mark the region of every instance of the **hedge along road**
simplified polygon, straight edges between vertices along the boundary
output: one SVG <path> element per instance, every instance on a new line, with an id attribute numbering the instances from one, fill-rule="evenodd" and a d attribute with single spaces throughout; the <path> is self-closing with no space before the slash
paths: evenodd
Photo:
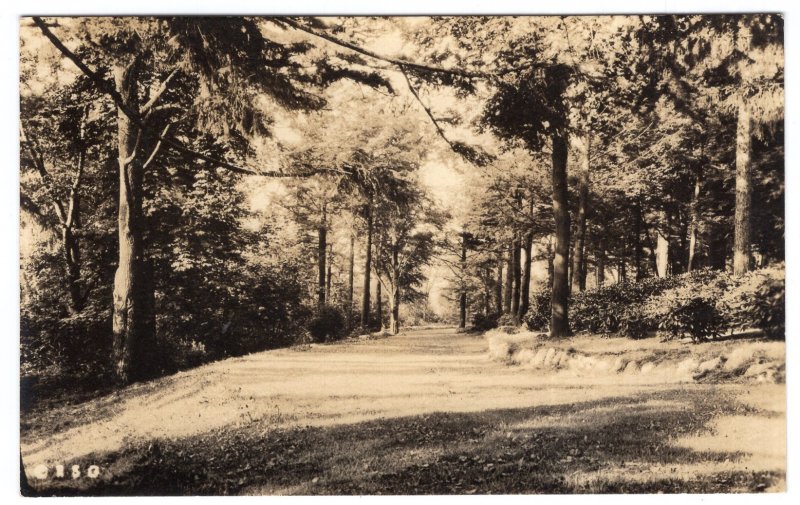
<path id="1" fill-rule="evenodd" d="M 37 419 L 23 419 L 23 425 L 35 426 L 22 434 L 22 457 L 33 487 L 46 494 L 234 494 L 615 492 L 625 491 L 706 492 L 780 490 L 785 488 L 785 385 L 776 384 L 615 383 L 509 366 L 489 360 L 484 338 L 440 328 L 409 331 L 393 337 L 269 351 L 213 363 L 77 405 L 58 408 Z M 66 477 L 55 476 L 57 464 L 67 467 Z M 100 469 L 95 478 L 86 475 L 92 464 Z M 79 478 L 70 476 L 74 464 L 78 466 Z"/>

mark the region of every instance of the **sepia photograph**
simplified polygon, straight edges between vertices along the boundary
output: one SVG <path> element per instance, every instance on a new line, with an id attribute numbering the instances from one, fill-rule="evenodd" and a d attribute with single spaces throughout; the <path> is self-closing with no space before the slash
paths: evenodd
<path id="1" fill-rule="evenodd" d="M 781 12 L 527 15 L 51 15 L 18 15 L 18 194 L 19 492 L 23 496 L 536 495 L 782 493 L 787 491 L 786 282 L 784 16 Z"/>

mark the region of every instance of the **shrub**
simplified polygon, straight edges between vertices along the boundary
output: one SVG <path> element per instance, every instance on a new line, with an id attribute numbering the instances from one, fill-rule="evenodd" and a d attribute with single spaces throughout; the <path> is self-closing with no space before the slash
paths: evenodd
<path id="1" fill-rule="evenodd" d="M 598 290 L 579 293 L 573 297 L 569 308 L 570 322 L 573 329 L 577 331 L 587 331 L 595 333 L 611 333 L 617 331 L 619 327 L 619 318 L 626 307 L 618 301 L 618 289 L 602 288 Z"/>
<path id="2" fill-rule="evenodd" d="M 713 300 L 702 296 L 694 296 L 688 299 L 676 298 L 672 300 L 669 309 L 659 322 L 658 328 L 668 333 L 672 338 L 681 337 L 687 334 L 696 342 L 718 336 L 722 328 L 722 322 Z"/>
<path id="3" fill-rule="evenodd" d="M 571 296 L 569 310 L 571 328 L 575 331 L 586 331 L 596 333 L 615 333 L 625 328 L 622 332 L 641 339 L 647 332 L 648 319 L 638 312 L 643 304 L 651 297 L 678 285 L 683 282 L 680 276 L 663 278 L 648 278 L 640 281 L 609 285 L 593 290 L 575 293 Z"/>
<path id="4" fill-rule="evenodd" d="M 570 311 L 570 323 L 574 331 L 587 331 L 595 333 L 618 333 L 633 338 L 643 338 L 651 332 L 658 330 L 660 325 L 672 310 L 678 310 L 682 305 L 675 300 L 687 300 L 698 294 L 708 300 L 715 300 L 729 283 L 729 277 L 723 273 L 705 269 L 686 274 L 661 278 L 649 278 L 634 282 L 610 285 L 597 289 L 574 294 L 571 298 Z"/>
<path id="5" fill-rule="evenodd" d="M 204 267 L 192 266 L 180 272 L 170 272 L 165 264 L 158 264 L 158 281 L 155 294 L 157 331 L 162 354 L 174 362 L 166 365 L 169 372 L 208 361 L 292 345 L 304 330 L 303 325 L 314 314 L 304 303 L 307 298 L 299 267 L 294 265 L 248 264 L 233 260 L 221 264 L 210 273 Z M 203 277 L 207 282 L 191 281 Z"/>
<path id="6" fill-rule="evenodd" d="M 105 337 L 111 333 L 111 323 L 110 310 L 103 310 L 93 305 L 75 315 L 59 318 L 43 317 L 24 308 L 21 312 L 21 337 L 20 358 L 22 375 L 35 375 L 45 372 L 83 377 L 95 374 L 104 374 L 110 370 L 111 340 Z"/>
<path id="7" fill-rule="evenodd" d="M 586 331 L 594 333 L 617 333 L 633 338 L 644 338 L 651 332 L 664 332 L 671 337 L 687 334 L 697 341 L 713 337 L 728 327 L 761 328 L 769 338 L 778 339 L 785 338 L 785 288 L 783 263 L 774 266 L 757 270 L 736 278 L 725 272 L 706 269 L 664 278 L 650 278 L 639 281 L 605 286 L 601 288 L 573 294 L 570 298 L 570 324 L 573 331 Z M 530 330 L 545 330 L 550 321 L 550 292 L 546 290 L 532 294 L 530 309 L 524 321 Z"/>
<path id="8" fill-rule="evenodd" d="M 785 283 L 783 280 L 771 279 L 766 279 L 766 281 L 759 287 L 753 312 L 756 323 L 765 333 L 768 338 L 785 340 Z"/>
<path id="9" fill-rule="evenodd" d="M 770 339 L 785 339 L 785 275 L 783 263 L 774 266 L 750 272 L 734 280 L 730 289 L 726 290 L 717 303 L 718 309 L 729 326 L 735 328 L 761 328 Z"/>
<path id="10" fill-rule="evenodd" d="M 346 330 L 345 320 L 345 316 L 339 308 L 332 306 L 324 306 L 319 310 L 315 316 L 311 318 L 307 324 L 307 328 L 314 342 L 329 342 L 337 340 L 343 337 Z"/>
<path id="11" fill-rule="evenodd" d="M 486 314 L 480 312 L 473 314 L 471 323 L 474 329 L 478 331 L 486 331 L 497 327 L 500 314 L 496 312 Z"/>
<path id="12" fill-rule="evenodd" d="M 512 314 L 503 314 L 498 318 L 497 327 L 510 326 L 515 326 L 519 323 L 515 319 Z"/>
<path id="13" fill-rule="evenodd" d="M 551 294 L 549 290 L 545 289 L 531 293 L 529 300 L 529 308 L 523 319 L 528 329 L 534 331 L 543 331 L 548 329 L 551 318 Z"/>
<path id="14" fill-rule="evenodd" d="M 639 306 L 632 306 L 624 309 L 618 322 L 618 327 L 621 334 L 630 338 L 637 339 L 645 338 L 653 325 L 650 319 L 643 314 Z"/>

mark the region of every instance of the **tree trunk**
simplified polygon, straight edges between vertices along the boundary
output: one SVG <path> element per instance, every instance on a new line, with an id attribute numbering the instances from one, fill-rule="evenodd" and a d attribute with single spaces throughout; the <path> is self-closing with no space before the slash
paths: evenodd
<path id="1" fill-rule="evenodd" d="M 669 275 L 669 225 L 666 211 L 662 210 L 661 213 L 661 221 L 656 228 L 657 240 L 655 251 L 656 267 L 657 277 L 664 278 Z"/>
<path id="2" fill-rule="evenodd" d="M 392 244 L 392 291 L 390 300 L 391 302 L 390 329 L 390 333 L 394 335 L 399 334 L 399 315 L 400 295 L 399 280 L 400 276 L 399 265 L 399 248 L 396 244 Z"/>
<path id="3" fill-rule="evenodd" d="M 552 287 L 554 280 L 554 253 L 552 236 L 548 237 L 547 252 L 547 272 L 548 276 L 547 281 L 547 286 Z"/>
<path id="4" fill-rule="evenodd" d="M 318 286 L 317 290 L 318 294 L 318 310 L 322 309 L 326 302 L 326 267 L 327 245 L 327 216 L 326 207 L 323 203 L 321 223 L 318 229 Z"/>
<path id="5" fill-rule="evenodd" d="M 598 238 L 596 253 L 596 285 L 598 288 L 603 287 L 605 279 L 605 262 L 606 258 L 605 243 L 605 235 L 601 234 Z"/>
<path id="6" fill-rule="evenodd" d="M 88 293 L 82 293 L 80 285 L 81 275 L 81 260 L 79 239 L 75 234 L 75 229 L 81 227 L 80 197 L 79 191 L 82 181 L 86 153 L 85 134 L 85 127 L 88 114 L 88 106 L 86 106 L 79 127 L 79 137 L 80 149 L 77 162 L 76 172 L 71 187 L 65 219 L 62 225 L 62 247 L 67 269 L 68 290 L 70 295 L 70 313 L 74 315 L 81 311 Z"/>
<path id="7" fill-rule="evenodd" d="M 349 319 L 351 320 L 349 324 L 352 324 L 352 318 L 354 295 L 354 279 L 355 257 L 355 252 L 354 248 L 355 244 L 355 235 L 351 233 L 350 240 L 348 272 L 348 289 L 347 293 L 348 311 Z"/>
<path id="8" fill-rule="evenodd" d="M 483 287 L 483 304 L 482 311 L 485 315 L 491 312 L 491 304 L 492 296 L 491 292 L 492 284 L 492 278 L 491 280 L 492 270 L 488 267 L 485 266 L 481 267 L 482 275 L 481 275 Z"/>
<path id="9" fill-rule="evenodd" d="M 82 310 L 84 301 L 80 286 L 80 255 L 78 238 L 75 236 L 71 227 L 64 226 L 62 229 L 62 253 L 63 251 L 66 267 L 68 289 L 70 297 L 69 310 L 73 316 Z"/>
<path id="10" fill-rule="evenodd" d="M 395 286 L 393 292 L 391 299 L 391 305 L 390 328 L 389 330 L 391 334 L 395 335 L 399 333 L 399 315 L 400 297 L 400 293 L 399 288 Z"/>
<path id="11" fill-rule="evenodd" d="M 376 315 L 377 319 L 376 321 L 378 325 L 378 330 L 382 330 L 383 326 L 382 311 L 382 284 L 379 277 L 376 282 Z"/>
<path id="12" fill-rule="evenodd" d="M 672 228 L 677 227 L 678 231 L 679 241 L 678 248 L 670 248 L 670 255 L 671 274 L 675 275 L 683 273 L 687 270 L 685 261 L 687 257 L 689 248 L 688 243 L 688 239 L 690 219 L 677 208 L 672 221 Z"/>
<path id="13" fill-rule="evenodd" d="M 459 328 L 463 329 L 466 328 L 467 304 L 467 296 L 465 282 L 467 251 L 467 237 L 466 233 L 461 233 L 461 247 L 460 266 L 462 279 L 461 282 L 459 300 Z"/>
<path id="14" fill-rule="evenodd" d="M 463 288 L 459 297 L 459 328 L 462 329 L 466 328 L 467 304 L 467 295 Z"/>
<path id="15" fill-rule="evenodd" d="M 503 314 L 510 314 L 511 312 L 513 288 L 513 240 L 512 243 L 509 247 L 506 262 L 506 267 L 505 292 L 503 308 Z"/>
<path id="16" fill-rule="evenodd" d="M 150 277 L 151 272 L 146 260 L 143 239 L 145 223 L 142 210 L 143 178 L 142 159 L 138 156 L 140 132 L 122 110 L 117 108 L 119 174 L 119 199 L 118 216 L 119 256 L 113 291 L 113 360 L 116 379 L 123 384 L 151 377 L 158 371 L 155 361 L 155 343 L 154 292 Z M 113 70 L 116 89 L 131 112 L 138 113 L 137 62 L 126 65 L 116 65 Z"/>
<path id="17" fill-rule="evenodd" d="M 332 275 L 333 253 L 333 244 L 328 242 L 327 247 L 327 262 L 326 285 L 326 299 L 327 303 L 334 303 L 332 295 Z"/>
<path id="18" fill-rule="evenodd" d="M 377 327 L 379 331 L 383 329 L 383 299 L 382 294 L 383 286 L 378 263 L 377 262 L 373 264 L 375 277 L 376 291 L 375 299 L 377 320 Z M 384 244 L 382 239 L 379 241 L 374 243 L 374 249 L 373 253 L 374 257 L 380 260 Z"/>
<path id="19" fill-rule="evenodd" d="M 372 265 L 371 267 L 372 253 L 373 222 L 371 202 L 367 209 L 366 221 L 367 225 L 367 241 L 365 254 L 364 282 L 363 286 L 362 303 L 361 326 L 368 329 L 370 325 L 370 315 L 371 305 L 370 301 L 371 279 L 370 280 Z"/>
<path id="20" fill-rule="evenodd" d="M 702 179 L 702 167 L 698 166 L 696 170 L 690 210 L 689 246 L 688 252 L 687 271 L 690 272 L 696 268 L 696 252 L 698 245 L 698 234 L 700 218 L 699 213 L 699 201 Z"/>
<path id="21" fill-rule="evenodd" d="M 635 280 L 642 280 L 644 277 L 644 272 L 642 268 L 642 251 L 641 236 L 642 214 L 642 210 L 641 203 L 637 203 L 634 208 L 634 227 L 633 236 L 634 234 L 633 246 L 634 270 Z"/>
<path id="22" fill-rule="evenodd" d="M 751 120 L 750 111 L 746 102 L 740 93 L 738 100 L 738 110 L 736 140 L 736 177 L 735 188 L 736 194 L 734 224 L 734 244 L 733 271 L 734 275 L 742 275 L 750 270 L 751 254 L 751 166 Z"/>
<path id="23" fill-rule="evenodd" d="M 724 271 L 727 267 L 727 261 L 730 251 L 730 243 L 725 235 L 724 227 L 720 225 L 716 225 L 711 228 L 709 235 L 710 237 L 708 251 L 708 262 L 710 267 L 715 270 Z"/>
<path id="24" fill-rule="evenodd" d="M 503 262 L 502 253 L 498 250 L 497 257 L 497 276 L 495 286 L 495 295 L 496 309 L 498 313 L 502 313 L 503 309 Z"/>
<path id="25" fill-rule="evenodd" d="M 533 235 L 530 231 L 525 237 L 524 248 L 525 256 L 522 274 L 521 289 L 521 297 L 519 313 L 521 319 L 528 312 L 530 301 L 530 292 L 531 276 Z"/>
<path id="26" fill-rule="evenodd" d="M 570 219 L 568 207 L 567 180 L 567 165 L 568 153 L 567 142 L 562 133 L 554 133 L 552 141 L 552 168 L 553 212 L 555 224 L 555 247 L 553 265 L 553 280 L 551 296 L 551 337 L 558 338 L 570 335 L 568 316 L 568 298 L 569 294 L 568 275 L 568 260 L 570 236 Z"/>
<path id="27" fill-rule="evenodd" d="M 585 269 L 585 246 L 586 226 L 588 207 L 588 194 L 590 170 L 589 158 L 590 154 L 590 139 L 588 135 L 582 140 L 581 159 L 581 168 L 578 179 L 578 196 L 579 200 L 576 227 L 576 235 L 573 246 L 572 261 L 572 292 L 574 293 L 585 290 L 585 277 L 583 273 Z"/>
<path id="28" fill-rule="evenodd" d="M 513 260 L 513 276 L 512 299 L 511 313 L 515 324 L 519 324 L 519 317 L 521 286 L 521 247 L 519 235 L 515 234 L 513 245 L 513 252 L 512 256 Z"/>

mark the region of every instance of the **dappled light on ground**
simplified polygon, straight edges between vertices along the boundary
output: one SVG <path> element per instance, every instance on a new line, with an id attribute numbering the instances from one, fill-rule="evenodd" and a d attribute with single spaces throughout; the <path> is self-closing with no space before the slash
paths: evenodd
<path id="1" fill-rule="evenodd" d="M 99 399 L 80 407 L 88 413 L 94 403 L 105 405 L 106 414 L 77 427 L 51 434 L 40 428 L 23 434 L 22 454 L 26 465 L 102 461 L 103 477 L 94 482 L 75 483 L 51 481 L 46 488 L 57 494 L 83 489 L 93 493 L 245 493 L 256 494 L 545 492 L 694 491 L 745 491 L 781 489 L 784 469 L 785 386 L 750 384 L 594 384 L 590 379 L 538 371 L 491 361 L 482 337 L 428 329 L 385 339 L 266 352 L 220 362 L 120 392 L 114 406 L 107 408 L 108 399 Z"/>

